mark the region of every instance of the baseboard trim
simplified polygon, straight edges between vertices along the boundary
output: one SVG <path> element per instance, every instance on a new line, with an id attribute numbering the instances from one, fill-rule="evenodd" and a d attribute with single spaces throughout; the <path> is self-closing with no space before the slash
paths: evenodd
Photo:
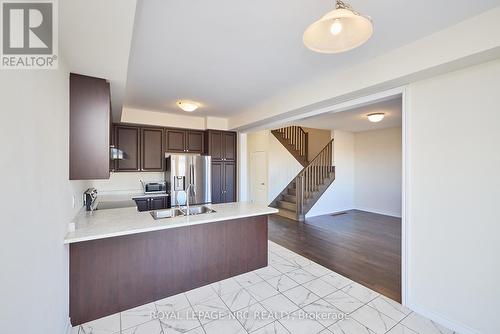
<path id="1" fill-rule="evenodd" d="M 316 214 L 313 213 L 312 215 L 306 214 L 305 217 L 305 219 L 319 216 L 332 215 L 343 213 L 346 213 L 352 210 L 356 210 L 353 208 L 347 208 L 343 209 L 339 209 L 335 211 L 332 212 L 332 211 Z"/>
<path id="2" fill-rule="evenodd" d="M 423 307 L 421 307 L 410 302 L 406 306 L 410 309 L 423 316 L 433 321 L 442 325 L 455 332 L 462 334 L 480 334 L 482 333 L 462 323 L 448 319 L 448 318 L 442 315 L 428 310 Z"/>
<path id="3" fill-rule="evenodd" d="M 377 210 L 376 209 L 366 208 L 357 207 L 352 210 L 357 210 L 366 212 L 378 214 L 387 216 L 391 217 L 400 218 L 401 220 L 402 216 L 401 213 L 400 215 L 392 213 L 394 212 L 389 212 Z"/>

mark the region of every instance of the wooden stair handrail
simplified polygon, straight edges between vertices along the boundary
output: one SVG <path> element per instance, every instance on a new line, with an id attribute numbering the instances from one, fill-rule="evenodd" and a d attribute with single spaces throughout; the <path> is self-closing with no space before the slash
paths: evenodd
<path id="1" fill-rule="evenodd" d="M 308 134 L 302 127 L 298 126 L 290 126 L 288 127 L 280 128 L 272 131 L 273 134 L 280 133 L 286 141 L 289 141 L 289 143 L 298 154 L 299 152 L 300 158 L 304 161 L 298 161 L 302 164 L 305 160 L 306 164 L 308 160 Z M 295 152 L 290 153 L 295 156 Z"/>

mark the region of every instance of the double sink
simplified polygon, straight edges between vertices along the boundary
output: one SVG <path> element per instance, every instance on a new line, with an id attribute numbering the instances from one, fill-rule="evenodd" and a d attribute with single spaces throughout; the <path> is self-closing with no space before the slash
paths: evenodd
<path id="1" fill-rule="evenodd" d="M 179 209 L 181 208 L 176 208 L 161 210 L 151 211 L 150 213 L 155 220 L 167 218 L 172 218 L 180 216 L 187 216 L 204 214 L 215 213 L 216 211 L 206 206 L 194 206 L 189 208 L 189 212 L 187 208 Z"/>

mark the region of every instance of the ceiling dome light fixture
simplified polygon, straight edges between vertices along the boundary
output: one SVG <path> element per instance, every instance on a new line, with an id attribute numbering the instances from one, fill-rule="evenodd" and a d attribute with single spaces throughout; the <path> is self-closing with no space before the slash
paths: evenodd
<path id="1" fill-rule="evenodd" d="M 315 52 L 324 53 L 341 53 L 358 47 L 365 43 L 373 34 L 373 25 L 371 20 L 368 16 L 364 16 L 352 9 L 350 5 L 346 4 L 340 0 L 336 0 L 336 9 L 326 14 L 319 20 L 310 25 L 304 33 L 303 38 L 304 45 Z"/>
<path id="2" fill-rule="evenodd" d="M 178 107 L 182 109 L 183 111 L 188 112 L 192 112 L 199 108 L 199 104 L 195 102 L 186 100 L 178 100 L 177 103 Z"/>
<path id="3" fill-rule="evenodd" d="M 367 115 L 369 121 L 375 123 L 379 122 L 383 120 L 385 116 L 385 113 L 372 113 Z"/>

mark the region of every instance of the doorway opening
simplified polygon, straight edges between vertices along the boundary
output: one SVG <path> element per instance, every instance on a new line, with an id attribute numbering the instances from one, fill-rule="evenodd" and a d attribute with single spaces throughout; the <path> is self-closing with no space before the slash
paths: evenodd
<path id="1" fill-rule="evenodd" d="M 396 93 L 392 92 L 355 101 L 319 114 L 287 122 L 276 127 L 299 127 L 306 129 L 330 131 L 333 142 L 333 164 L 335 168 L 335 179 L 321 195 L 305 215 L 305 220 L 299 223 L 281 216 L 272 216 L 269 226 L 269 239 L 324 266 L 392 299 L 404 303 L 405 272 L 404 261 L 404 172 L 404 89 Z M 281 158 L 285 151 L 277 145 L 271 134 L 273 128 L 247 134 L 248 144 L 250 148 L 257 142 L 268 141 L 260 153 L 249 151 L 250 159 L 249 169 L 251 188 L 251 200 L 262 202 L 263 190 L 258 188 L 258 179 L 268 180 L 267 197 L 268 205 L 279 193 L 279 189 L 285 187 L 304 167 L 302 163 L 294 167 L 290 156 Z M 382 114 L 384 119 L 372 123 L 367 116 L 372 114 Z M 267 154 L 267 159 L 260 159 L 262 166 L 258 167 L 259 155 Z"/>

